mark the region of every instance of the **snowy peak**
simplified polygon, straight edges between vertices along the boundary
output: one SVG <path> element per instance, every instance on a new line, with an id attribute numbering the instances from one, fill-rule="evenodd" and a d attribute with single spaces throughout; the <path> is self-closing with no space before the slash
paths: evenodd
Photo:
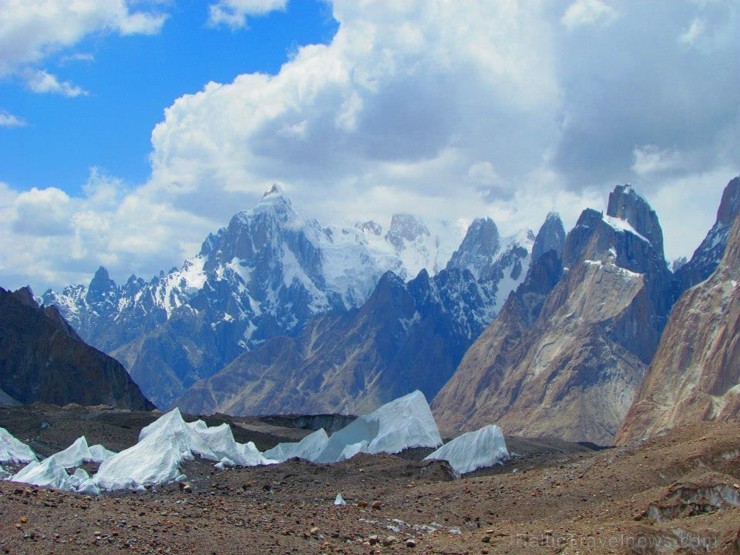
<path id="1" fill-rule="evenodd" d="M 364 234 L 378 237 L 382 235 L 382 226 L 374 221 L 370 220 L 368 221 L 355 224 L 355 228 L 359 230 Z"/>
<path id="2" fill-rule="evenodd" d="M 663 256 L 663 233 L 657 215 L 646 200 L 628 184 L 616 186 L 614 190 L 609 196 L 607 212 L 607 216 L 626 221 L 640 235 L 646 238 L 661 257 Z"/>
<path id="3" fill-rule="evenodd" d="M 496 225 L 491 218 L 479 218 L 474 220 L 468 229 L 462 243 L 452 256 L 447 266 L 448 268 L 467 269 L 471 271 L 476 278 L 480 277 L 481 272 L 490 266 L 494 261 L 501 248 L 501 239 Z"/>
<path id="4" fill-rule="evenodd" d="M 113 309 L 118 297 L 119 292 L 116 283 L 110 277 L 106 268 L 100 266 L 94 275 L 88 287 L 86 297 L 87 302 L 92 306 L 97 306 L 101 309 L 107 308 L 108 310 Z"/>
<path id="5" fill-rule="evenodd" d="M 429 236 L 430 232 L 426 226 L 421 220 L 414 216 L 409 214 L 393 214 L 390 228 L 386 236 L 386 240 L 395 247 L 396 251 L 401 251 L 407 248 L 408 244 L 422 240 L 424 236 Z"/>

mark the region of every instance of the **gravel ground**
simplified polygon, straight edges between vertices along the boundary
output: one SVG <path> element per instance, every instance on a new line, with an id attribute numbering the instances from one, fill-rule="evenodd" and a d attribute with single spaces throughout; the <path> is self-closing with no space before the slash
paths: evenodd
<path id="1" fill-rule="evenodd" d="M 508 438 L 509 448 L 521 455 L 505 464 L 455 480 L 446 463 L 420 463 L 423 449 L 400 456 L 366 454 L 329 466 L 293 460 L 277 466 L 215 470 L 211 462 L 196 460 L 184 464 L 189 485 L 170 484 L 141 493 L 117 492 L 96 498 L 0 481 L 0 551 L 7 553 L 269 553 L 708 553 L 739 553 L 740 544 L 740 425 L 707 423 L 680 429 L 641 445 L 596 451 L 564 442 Z M 80 435 L 115 450 L 135 443 L 139 429 L 157 416 L 98 408 L 69 407 L 64 409 L 38 405 L 30 407 L 0 410 L 0 424 L 44 455 L 66 447 Z M 266 425 L 258 419 L 220 419 L 229 421 L 239 441 L 255 440 L 262 450 L 286 439 L 296 440 L 307 431 Z M 333 505 L 338 492 L 348 504 Z"/>

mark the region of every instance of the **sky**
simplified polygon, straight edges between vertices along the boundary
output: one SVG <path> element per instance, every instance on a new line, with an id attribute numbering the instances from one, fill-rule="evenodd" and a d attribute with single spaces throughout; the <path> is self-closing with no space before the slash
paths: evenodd
<path id="1" fill-rule="evenodd" d="M 387 227 L 393 213 L 408 212 L 429 220 L 469 222 L 476 217 L 491 216 L 505 235 L 540 226 L 548 212 L 558 210 L 569 229 L 586 206 L 602 210 L 614 185 L 629 182 L 653 204 L 663 225 L 667 259 L 691 255 L 714 221 L 723 188 L 740 168 L 740 2 L 725 0 L 191 0 L 0 0 L 0 283 L 5 289 L 31 285 L 35 292 L 88 281 L 100 264 L 121 284 L 133 273 L 146 279 L 195 255 L 207 234 L 224 226 L 235 212 L 253 207 L 273 183 L 280 183 L 300 212 L 327 225 L 348 225 L 372 219 Z"/>

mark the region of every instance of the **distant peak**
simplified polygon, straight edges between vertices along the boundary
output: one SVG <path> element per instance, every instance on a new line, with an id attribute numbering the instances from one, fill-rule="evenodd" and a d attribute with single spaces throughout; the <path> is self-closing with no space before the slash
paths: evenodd
<path id="1" fill-rule="evenodd" d="M 658 253 L 663 257 L 663 239 L 662 230 L 657 215 L 646 199 L 634 190 L 630 184 L 616 186 L 613 192 L 609 194 L 607 216 L 625 221 L 641 235 L 647 239 Z"/>
<path id="2" fill-rule="evenodd" d="M 274 183 L 269 190 L 264 193 L 262 198 L 264 199 L 270 196 L 278 195 L 285 196 L 285 190 L 283 186 L 279 184 Z"/>
<path id="3" fill-rule="evenodd" d="M 560 215 L 557 211 L 551 211 L 547 214 L 545 222 L 561 221 L 562 222 Z"/>

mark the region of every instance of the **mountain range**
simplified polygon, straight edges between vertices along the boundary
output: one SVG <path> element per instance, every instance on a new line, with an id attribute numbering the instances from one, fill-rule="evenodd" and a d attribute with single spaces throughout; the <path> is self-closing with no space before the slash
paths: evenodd
<path id="1" fill-rule="evenodd" d="M 558 215 L 549 214 L 536 236 L 530 232 L 502 239 L 493 220 L 475 219 L 466 229 L 439 223 L 434 234 L 422 220 L 406 214 L 395 215 L 387 232 L 377 222 L 367 221 L 348 229 L 325 227 L 300 215 L 283 190 L 273 187 L 253 209 L 237 213 L 226 227 L 206 238 L 197 256 L 147 282 L 134 276 L 118 287 L 101 267 L 88 286 L 78 285 L 42 295 L 44 305 L 55 304 L 85 340 L 119 358 L 145 393 L 161 408 L 176 406 L 193 413 L 263 414 L 337 412 L 360 414 L 418 388 L 429 398 L 441 429 L 450 435 L 496 422 L 509 434 L 544 436 L 605 445 L 638 439 L 681 421 L 679 414 L 666 408 L 681 405 L 693 419 L 737 419 L 737 278 L 733 228 L 740 206 L 740 177 L 725 188 L 716 222 L 690 260 L 671 271 L 663 253 L 663 235 L 657 213 L 631 185 L 618 185 L 609 196 L 606 213 L 586 208 L 567 235 Z"/>
<path id="2" fill-rule="evenodd" d="M 470 283 L 484 282 L 475 293 L 482 298 L 472 316 L 462 315 L 462 320 L 478 319 L 477 326 L 488 324 L 508 294 L 526 275 L 532 238 L 526 231 L 514 238 L 501 238 L 492 219 L 475 220 L 466 231 L 450 223 L 438 222 L 434 235 L 423 221 L 406 213 L 394 215 L 387 233 L 378 222 L 364 222 L 351 228 L 322 227 L 317 221 L 301 216 L 283 190 L 275 185 L 253 209 L 237 213 L 226 227 L 206 237 L 198 255 L 184 262 L 180 268 L 161 273 L 148 282 L 133 276 L 121 287 L 111 280 L 105 268 L 99 268 L 89 285 L 72 285 L 59 292 L 47 291 L 40 297 L 44 305 L 54 305 L 85 340 L 121 361 L 144 392 L 158 407 L 167 408 L 197 381 L 211 377 L 245 352 L 251 352 L 273 338 L 298 336 L 314 317 L 357 310 L 371 298 L 383 275 L 390 271 L 403 281 L 421 274 L 434 275 L 447 267 L 470 272 Z"/>

